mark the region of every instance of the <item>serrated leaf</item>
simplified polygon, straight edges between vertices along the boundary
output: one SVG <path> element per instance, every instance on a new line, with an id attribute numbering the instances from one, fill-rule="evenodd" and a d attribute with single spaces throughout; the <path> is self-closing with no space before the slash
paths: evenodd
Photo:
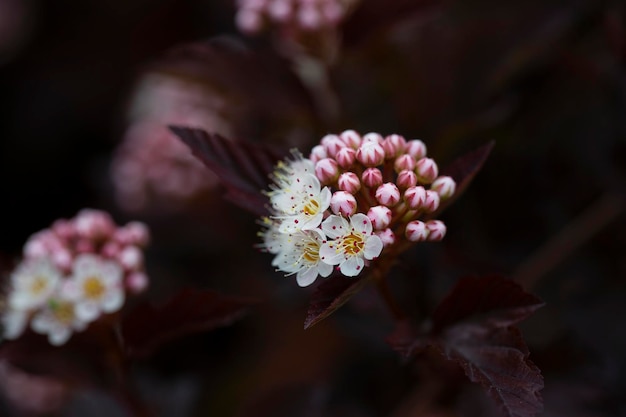
<path id="1" fill-rule="evenodd" d="M 545 304 L 537 297 L 524 291 L 520 285 L 513 281 L 500 276 L 489 276 L 485 277 L 466 277 L 459 280 L 451 291 L 441 302 L 433 314 L 433 333 L 437 334 L 448 328 L 459 324 L 470 325 L 487 328 L 511 326 L 527 318 Z"/>
<path id="2" fill-rule="evenodd" d="M 167 342 L 190 334 L 207 331 L 221 327 L 228 326 L 243 316 L 253 300 L 223 295 L 211 290 L 204 290 L 184 289 L 164 304 L 157 307 L 150 304 L 144 304 L 139 306 L 123 319 L 122 326 L 122 335 L 126 352 L 131 356 L 144 356 L 150 354 L 161 345 Z"/>
<path id="3" fill-rule="evenodd" d="M 194 156 L 201 160 L 208 168 L 216 174 L 227 191 L 225 198 L 242 208 L 260 216 L 267 214 L 267 198 L 261 191 L 268 188 L 269 179 L 268 175 L 273 171 L 275 163 L 287 154 L 264 145 L 241 141 L 229 140 L 217 134 L 208 133 L 203 130 L 179 126 L 169 126 L 170 130 L 180 138 L 191 150 Z"/>
<path id="4" fill-rule="evenodd" d="M 342 306 L 369 281 L 368 277 L 350 278 L 344 276 L 340 274 L 333 274 L 316 288 L 311 297 L 304 325 L 305 330 L 309 328 L 323 320 L 329 316 Z"/>

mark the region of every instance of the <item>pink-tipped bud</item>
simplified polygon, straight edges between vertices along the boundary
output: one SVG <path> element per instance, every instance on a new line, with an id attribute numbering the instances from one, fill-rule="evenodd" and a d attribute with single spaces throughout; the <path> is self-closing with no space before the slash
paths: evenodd
<path id="1" fill-rule="evenodd" d="M 433 159 L 429 158 L 423 158 L 418 160 L 415 169 L 418 176 L 419 183 L 429 184 L 433 182 L 437 178 L 438 174 L 438 169 L 437 165 Z"/>
<path id="2" fill-rule="evenodd" d="M 339 150 L 346 147 L 346 145 L 338 136 L 334 135 L 328 135 L 323 138 L 321 143 L 325 150 L 329 158 L 334 158 Z"/>
<path id="3" fill-rule="evenodd" d="M 375 188 L 381 185 L 383 181 L 383 176 L 381 171 L 377 168 L 367 168 L 362 174 L 361 178 L 363 182 L 366 186 L 371 188 Z"/>
<path id="4" fill-rule="evenodd" d="M 405 230 L 405 235 L 407 239 L 412 242 L 417 242 L 424 241 L 428 238 L 429 232 L 427 228 L 425 223 L 417 220 L 415 220 L 408 223 Z"/>
<path id="5" fill-rule="evenodd" d="M 74 221 L 74 225 L 78 235 L 88 239 L 100 239 L 110 237 L 115 230 L 115 225 L 109 214 L 98 210 L 87 209 L 80 211 Z"/>
<path id="6" fill-rule="evenodd" d="M 343 7 L 339 3 L 335 2 L 327 2 L 321 6 L 321 12 L 326 21 L 331 24 L 335 24 L 339 23 L 343 15 Z"/>
<path id="7" fill-rule="evenodd" d="M 356 212 L 357 204 L 355 197 L 351 194 L 347 192 L 343 191 L 337 191 L 332 195 L 330 203 L 330 207 L 333 213 L 337 215 L 342 215 L 348 217 L 352 215 Z"/>
<path id="8" fill-rule="evenodd" d="M 121 248 L 119 244 L 117 242 L 113 241 L 109 241 L 103 246 L 101 250 L 101 254 L 105 257 L 110 259 L 115 258 L 117 258 L 120 252 Z"/>
<path id="9" fill-rule="evenodd" d="M 309 158 L 313 163 L 316 163 L 322 159 L 324 159 L 328 157 L 328 155 L 323 145 L 317 145 L 312 148 Z"/>
<path id="10" fill-rule="evenodd" d="M 345 191 L 351 194 L 354 194 L 359 191 L 361 187 L 361 183 L 358 177 L 355 173 L 351 172 L 345 172 L 340 175 L 337 181 L 338 188 L 343 191 Z"/>
<path id="11" fill-rule="evenodd" d="M 427 190 L 425 199 L 423 207 L 422 207 L 426 213 L 431 213 L 437 210 L 440 204 L 440 199 L 439 194 L 435 193 L 437 192 L 431 190 Z"/>
<path id="12" fill-rule="evenodd" d="M 375 193 L 375 197 L 379 203 L 386 206 L 391 207 L 395 206 L 400 200 L 401 196 L 400 192 L 398 188 L 395 184 L 390 182 L 383 184 L 377 188 Z"/>
<path id="13" fill-rule="evenodd" d="M 122 266 L 127 270 L 131 271 L 135 271 L 139 269 L 143 264 L 143 255 L 142 251 L 138 248 L 134 246 L 128 246 L 119 253 L 117 258 Z"/>
<path id="14" fill-rule="evenodd" d="M 142 247 L 148 244 L 150 239 L 150 233 L 148 228 L 146 224 L 138 221 L 133 221 L 126 224 L 123 228 L 128 233 L 127 240 L 127 244 L 134 245 Z"/>
<path id="15" fill-rule="evenodd" d="M 392 159 L 402 154 L 404 151 L 406 145 L 406 141 L 404 137 L 396 134 L 393 134 L 388 136 L 383 140 L 382 145 L 385 151 L 386 159 Z"/>
<path id="16" fill-rule="evenodd" d="M 420 140 L 412 140 L 408 141 L 405 148 L 405 152 L 410 155 L 415 159 L 418 160 L 426 156 L 426 147 L 424 143 Z"/>
<path id="17" fill-rule="evenodd" d="M 385 247 L 394 244 L 396 240 L 396 238 L 395 234 L 391 229 L 387 228 L 387 229 L 376 231 L 375 234 L 376 235 L 380 238 L 382 242 Z"/>
<path id="18" fill-rule="evenodd" d="M 336 161 L 330 158 L 326 158 L 317 162 L 315 166 L 315 174 L 322 184 L 331 184 L 338 179 L 339 172 L 339 168 Z"/>
<path id="19" fill-rule="evenodd" d="M 382 144 L 383 140 L 383 138 L 379 133 L 373 132 L 372 132 L 365 134 L 362 138 L 362 142 L 373 142 L 378 144 Z"/>
<path id="20" fill-rule="evenodd" d="M 357 160 L 367 167 L 373 167 L 382 164 L 384 160 L 385 154 L 384 150 L 380 144 L 374 141 L 366 141 L 364 140 L 358 149 L 356 155 Z"/>
<path id="21" fill-rule="evenodd" d="M 279 22 L 283 22 L 289 19 L 292 13 L 292 6 L 288 0 L 275 0 L 270 2 L 267 8 L 267 12 L 272 19 Z"/>
<path id="22" fill-rule="evenodd" d="M 79 238 L 75 245 L 75 249 L 77 253 L 93 253 L 95 252 L 95 248 L 93 243 L 91 240 L 83 238 Z"/>
<path id="23" fill-rule="evenodd" d="M 300 26 L 305 29 L 314 30 L 319 28 L 322 24 L 322 15 L 314 5 L 305 4 L 299 7 L 297 16 Z"/>
<path id="24" fill-rule="evenodd" d="M 262 28 L 263 22 L 261 14 L 258 11 L 251 8 L 241 8 L 237 13 L 235 18 L 237 27 L 244 33 L 254 33 L 258 32 Z"/>
<path id="25" fill-rule="evenodd" d="M 388 227 L 392 219 L 392 211 L 388 207 L 379 205 L 372 207 L 368 210 L 367 215 L 371 222 L 374 229 L 380 230 L 384 229 Z"/>
<path id="26" fill-rule="evenodd" d="M 60 269 L 64 271 L 70 271 L 73 261 L 72 254 L 71 256 L 70 252 L 64 249 L 60 249 L 55 251 L 51 254 L 52 262 Z"/>
<path id="27" fill-rule="evenodd" d="M 343 147 L 335 154 L 335 159 L 340 167 L 346 169 L 350 168 L 354 163 L 356 159 L 356 151 L 350 147 Z"/>
<path id="28" fill-rule="evenodd" d="M 28 258 L 36 258 L 46 256 L 50 253 L 49 249 L 46 246 L 41 240 L 37 239 L 29 239 L 25 245 L 23 251 L 24 256 Z"/>
<path id="29" fill-rule="evenodd" d="M 361 137 L 356 131 L 352 130 L 346 130 L 339 135 L 340 139 L 342 139 L 347 146 L 352 148 L 356 150 L 357 149 L 358 149 L 362 141 Z"/>
<path id="30" fill-rule="evenodd" d="M 52 226 L 52 230 L 59 238 L 64 240 L 68 240 L 72 238 L 76 235 L 76 229 L 71 221 L 66 220 L 62 219 L 54 222 Z"/>
<path id="31" fill-rule="evenodd" d="M 410 170 L 404 170 L 399 173 L 397 178 L 396 183 L 400 190 L 405 190 L 409 188 L 416 186 L 417 182 L 417 176 L 414 171 Z"/>
<path id="32" fill-rule="evenodd" d="M 130 292 L 134 294 L 138 294 L 144 291 L 148 286 L 149 282 L 148 278 L 146 274 L 142 272 L 133 272 L 126 277 L 125 283 L 127 288 Z"/>
<path id="33" fill-rule="evenodd" d="M 425 202 L 426 198 L 426 191 L 424 187 L 420 186 L 414 186 L 407 189 L 404 194 L 404 200 L 407 204 L 409 208 L 413 210 L 417 210 L 422 208 Z"/>
<path id="34" fill-rule="evenodd" d="M 430 189 L 438 193 L 441 199 L 444 200 L 451 197 L 455 193 L 456 189 L 456 183 L 451 177 L 447 176 L 440 176 L 433 182 Z"/>
<path id="35" fill-rule="evenodd" d="M 416 162 L 414 158 L 407 154 L 403 154 L 395 159 L 394 164 L 394 170 L 398 173 L 404 170 L 413 171 L 416 166 Z"/>
<path id="36" fill-rule="evenodd" d="M 439 241 L 443 239 L 446 233 L 447 229 L 445 225 L 442 221 L 438 220 L 431 220 L 426 223 L 426 227 L 429 232 L 427 240 L 432 241 Z"/>

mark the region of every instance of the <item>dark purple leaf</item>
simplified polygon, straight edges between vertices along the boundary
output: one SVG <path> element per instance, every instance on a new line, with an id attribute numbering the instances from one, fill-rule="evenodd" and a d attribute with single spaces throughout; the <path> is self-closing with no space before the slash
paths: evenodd
<path id="1" fill-rule="evenodd" d="M 304 325 L 305 330 L 309 328 L 326 318 L 333 313 L 343 305 L 369 281 L 368 277 L 358 278 L 349 278 L 339 274 L 333 274 L 326 280 L 316 288 L 311 298 Z"/>
<path id="2" fill-rule="evenodd" d="M 226 198 L 235 204 L 259 216 L 267 215 L 267 198 L 261 191 L 268 188 L 269 180 L 268 176 L 272 171 L 276 162 L 284 157 L 286 153 L 263 145 L 240 141 L 229 140 L 217 134 L 211 134 L 199 129 L 177 126 L 170 126 L 171 131 L 190 147 L 194 155 L 216 174 L 227 190 Z"/>
<path id="3" fill-rule="evenodd" d="M 144 356 L 149 354 L 161 345 L 171 340 L 193 333 L 202 332 L 229 325 L 243 316 L 253 300 L 222 295 L 214 291 L 204 290 L 185 289 L 161 306 L 155 307 L 149 304 L 143 304 L 131 312 L 122 322 L 122 334 L 127 353 L 131 356 Z"/>
<path id="4" fill-rule="evenodd" d="M 489 276 L 485 277 L 465 277 L 458 281 L 452 291 L 439 305 L 433 314 L 433 333 L 438 334 L 444 330 L 459 324 L 477 326 L 482 328 L 503 327 L 515 324 L 527 318 L 544 304 L 540 299 L 533 295 L 525 292 L 518 284 L 511 280 L 498 276 Z"/>

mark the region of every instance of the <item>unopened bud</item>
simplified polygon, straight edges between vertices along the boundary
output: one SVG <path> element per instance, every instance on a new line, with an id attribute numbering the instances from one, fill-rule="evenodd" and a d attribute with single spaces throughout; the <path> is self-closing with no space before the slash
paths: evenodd
<path id="1" fill-rule="evenodd" d="M 412 242 L 417 242 L 424 241 L 428 238 L 429 232 L 424 222 L 417 220 L 415 220 L 408 223 L 405 230 L 405 235 L 407 239 Z"/>
<path id="2" fill-rule="evenodd" d="M 150 239 L 150 233 L 148 228 L 146 224 L 138 221 L 133 221 L 126 224 L 123 228 L 127 233 L 127 244 L 139 246 L 144 246 L 148 244 Z"/>
<path id="3" fill-rule="evenodd" d="M 425 203 L 426 197 L 426 191 L 424 187 L 420 186 L 415 186 L 407 189 L 404 194 L 404 199 L 410 209 L 415 210 L 421 209 Z"/>
<path id="4" fill-rule="evenodd" d="M 455 193 L 456 187 L 456 183 L 451 177 L 447 176 L 440 176 L 431 185 L 430 189 L 438 193 L 442 200 L 444 200 L 450 197 Z"/>
<path id="5" fill-rule="evenodd" d="M 360 145 L 362 141 L 361 137 L 356 131 L 352 130 L 346 130 L 339 135 L 340 139 L 342 139 L 346 145 L 356 150 Z"/>
<path id="6" fill-rule="evenodd" d="M 405 152 L 412 156 L 414 159 L 418 160 L 426 156 L 426 147 L 424 143 L 420 140 L 412 140 L 408 141 L 405 148 Z"/>
<path id="7" fill-rule="evenodd" d="M 384 160 L 385 154 L 384 150 L 380 144 L 374 141 L 366 141 L 364 140 L 358 149 L 356 155 L 357 160 L 367 167 L 373 167 L 382 164 Z"/>
<path id="8" fill-rule="evenodd" d="M 337 163 L 334 159 L 326 158 L 317 162 L 315 166 L 315 174 L 322 184 L 332 184 L 338 177 L 339 173 L 339 169 Z"/>
<path id="9" fill-rule="evenodd" d="M 98 210 L 86 209 L 79 212 L 76 218 L 74 224 L 78 235 L 88 239 L 101 239 L 111 236 L 115 229 L 115 225 L 112 219 L 108 213 Z"/>
<path id="10" fill-rule="evenodd" d="M 149 283 L 148 277 L 145 273 L 141 272 L 133 272 L 127 276 L 125 281 L 127 289 L 133 294 L 137 294 L 143 292 L 147 287 Z"/>
<path id="11" fill-rule="evenodd" d="M 270 2 L 267 8 L 267 12 L 272 19 L 278 22 L 283 22 L 287 20 L 290 16 L 292 12 L 292 8 L 290 2 L 286 0 L 275 0 Z"/>
<path id="12" fill-rule="evenodd" d="M 362 174 L 361 178 L 363 182 L 366 186 L 371 188 L 375 188 L 381 185 L 383 181 L 383 176 L 381 171 L 377 168 L 368 168 Z"/>
<path id="13" fill-rule="evenodd" d="M 320 12 L 314 5 L 309 4 L 305 4 L 300 6 L 298 10 L 297 17 L 299 23 L 301 27 L 306 29 L 313 30 L 317 29 L 321 26 L 322 22 L 322 16 Z"/>
<path id="14" fill-rule="evenodd" d="M 390 229 L 388 228 L 383 230 L 377 231 L 375 233 L 381 240 L 384 246 L 388 246 L 394 244 L 396 240 L 396 238 L 395 233 Z"/>
<path id="15" fill-rule="evenodd" d="M 330 207 L 334 214 L 338 215 L 342 215 L 346 217 L 350 216 L 356 212 L 357 204 L 355 197 L 351 194 L 347 192 L 343 191 L 337 191 L 332 195 L 330 203 Z"/>
<path id="16" fill-rule="evenodd" d="M 400 189 L 405 190 L 416 185 L 417 183 L 417 176 L 414 171 L 410 170 L 404 170 L 399 173 L 396 182 L 397 185 Z"/>
<path id="17" fill-rule="evenodd" d="M 345 191 L 351 194 L 354 194 L 359 191 L 361 187 L 361 183 L 358 177 L 355 173 L 351 172 L 345 172 L 340 175 L 337 181 L 338 188 L 343 191 Z"/>
<path id="18" fill-rule="evenodd" d="M 317 163 L 320 160 L 328 157 L 327 153 L 323 145 L 317 145 L 312 148 L 309 158 L 313 163 Z"/>
<path id="19" fill-rule="evenodd" d="M 340 167 L 346 169 L 350 168 L 354 163 L 356 159 L 356 151 L 350 147 L 343 147 L 335 154 L 335 159 Z"/>
<path id="20" fill-rule="evenodd" d="M 432 241 L 439 241 L 443 239 L 446 233 L 447 229 L 445 225 L 442 221 L 438 220 L 431 220 L 426 223 L 426 227 L 429 232 L 427 240 Z"/>
<path id="21" fill-rule="evenodd" d="M 406 170 L 413 171 L 416 166 L 416 162 L 414 158 L 407 154 L 403 154 L 395 159 L 394 163 L 394 167 L 395 171 L 399 173 L 401 171 Z"/>
<path id="22" fill-rule="evenodd" d="M 362 141 L 365 142 L 373 142 L 378 144 L 382 144 L 383 140 L 383 138 L 379 133 L 373 132 L 371 132 L 366 134 L 362 137 Z"/>
<path id="23" fill-rule="evenodd" d="M 375 197 L 380 204 L 385 205 L 389 207 L 393 207 L 399 202 L 401 197 L 400 192 L 398 188 L 395 184 L 389 182 L 384 184 L 383 184 L 377 188 L 375 193 Z"/>
<path id="24" fill-rule="evenodd" d="M 416 166 L 416 172 L 418 176 L 418 179 L 421 183 L 428 184 L 432 183 L 438 176 L 438 169 L 437 165 L 433 159 L 429 158 L 423 158 L 418 160 Z"/>
<path id="25" fill-rule="evenodd" d="M 392 159 L 402 154 L 404 151 L 406 145 L 406 141 L 404 137 L 396 134 L 393 134 L 388 136 L 383 140 L 382 145 L 385 151 L 386 159 Z"/>
<path id="26" fill-rule="evenodd" d="M 367 215 L 371 222 L 374 229 L 380 230 L 384 229 L 388 227 L 391 221 L 392 217 L 392 211 L 388 207 L 379 205 L 372 207 L 368 210 Z"/>
<path id="27" fill-rule="evenodd" d="M 339 150 L 347 146 L 338 136 L 334 135 L 326 135 L 321 142 L 328 156 L 329 157 L 334 158 Z"/>
<path id="28" fill-rule="evenodd" d="M 439 194 L 431 190 L 427 190 L 425 199 L 423 207 L 424 211 L 428 213 L 431 213 L 437 210 L 440 204 L 440 199 Z"/>
<path id="29" fill-rule="evenodd" d="M 142 251 L 138 248 L 134 246 L 128 246 L 122 250 L 117 257 L 120 263 L 126 270 L 135 271 L 141 267 L 143 263 L 143 255 Z"/>

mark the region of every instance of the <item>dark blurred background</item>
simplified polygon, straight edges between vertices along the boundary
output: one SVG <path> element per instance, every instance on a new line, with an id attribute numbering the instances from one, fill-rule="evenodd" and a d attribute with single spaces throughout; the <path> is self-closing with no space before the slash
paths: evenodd
<path id="1" fill-rule="evenodd" d="M 152 296 L 158 298 L 185 284 L 262 297 L 265 301 L 248 319 L 228 329 L 177 342 L 139 367 L 137 377 L 148 402 L 168 402 L 163 415 L 336 415 L 336 416 L 487 415 L 458 394 L 453 407 L 439 404 L 438 412 L 414 405 L 428 396 L 418 388 L 425 374 L 415 366 L 403 366 L 383 340 L 392 326 L 375 295 L 366 291 L 321 326 L 302 333 L 308 291 L 271 270 L 269 257 L 255 252 L 255 225 L 253 217 L 221 201 L 219 187 L 183 207 L 160 211 L 161 201 L 153 201 L 143 211 L 125 211 L 115 199 L 110 176 L 111 159 L 127 131 L 130 102 L 137 83 L 148 70 L 208 86 L 238 109 L 228 114 L 232 134 L 276 145 L 300 145 L 304 151 L 325 133 L 352 129 L 421 138 L 442 167 L 457 156 L 495 139 L 495 150 L 464 196 L 443 215 L 449 233 L 443 243 L 414 250 L 406 261 L 419 267 L 429 290 L 417 310 L 429 311 L 461 275 L 500 273 L 515 279 L 548 304 L 522 326 L 534 360 L 546 376 L 544 416 L 626 416 L 626 4 L 623 1 L 364 1 L 340 28 L 341 50 L 328 70 L 332 104 L 339 110 L 330 116 L 312 87 L 292 73 L 289 59 L 277 52 L 271 35 L 248 38 L 238 33 L 233 22 L 235 6 L 229 1 L 109 0 L 96 2 L 0 0 L 0 260 L 6 266 L 17 258 L 27 237 L 59 218 L 69 218 L 84 206 L 109 210 L 119 222 L 137 219 L 147 222 L 154 232 L 146 264 L 153 283 Z M 183 45 L 219 37 L 228 47 L 255 53 L 260 63 L 234 75 L 228 70 L 250 62 L 225 52 L 230 63 L 223 74 L 214 64 L 223 50 L 208 54 L 185 51 Z M 101 402 L 100 394 L 80 390 L 68 415 L 80 415 L 81 407 Z M 277 398 L 290 397 L 296 409 L 280 409 Z M 406 307 L 413 303 L 411 291 L 399 293 Z M 244 78 L 262 85 L 249 87 Z"/>

